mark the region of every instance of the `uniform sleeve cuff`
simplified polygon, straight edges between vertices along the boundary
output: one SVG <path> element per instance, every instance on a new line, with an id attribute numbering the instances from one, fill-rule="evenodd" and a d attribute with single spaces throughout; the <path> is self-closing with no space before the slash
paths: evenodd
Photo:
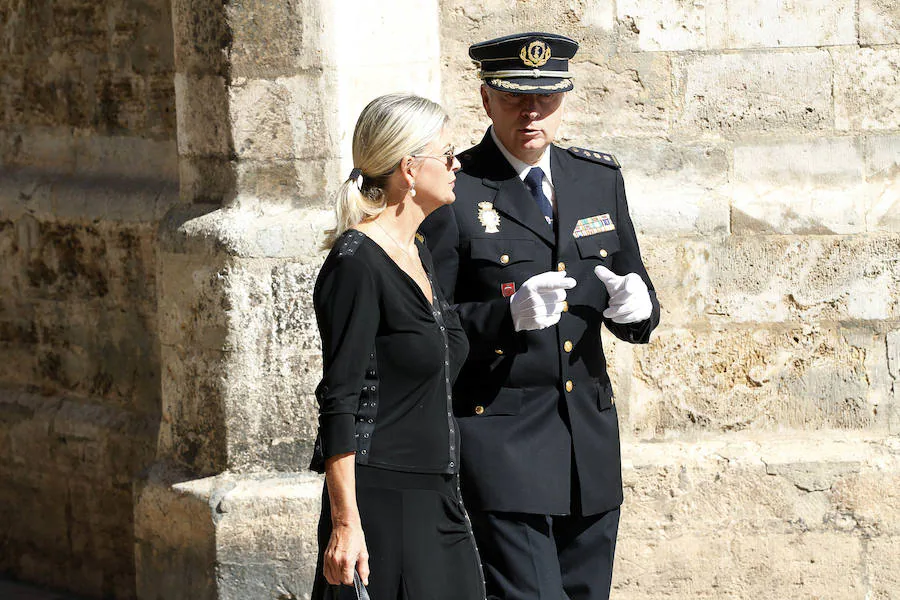
<path id="1" fill-rule="evenodd" d="M 326 459 L 336 455 L 356 452 L 355 425 L 355 415 L 347 413 L 320 416 L 320 433 L 324 458 Z"/>

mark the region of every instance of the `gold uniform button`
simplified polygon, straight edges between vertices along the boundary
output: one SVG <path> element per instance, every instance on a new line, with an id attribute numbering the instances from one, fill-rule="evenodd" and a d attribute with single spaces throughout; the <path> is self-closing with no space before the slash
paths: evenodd
<path id="1" fill-rule="evenodd" d="M 572 392 L 574 385 L 572 381 L 571 380 L 567 380 L 565 384 L 565 388 L 567 392 Z"/>
<path id="2" fill-rule="evenodd" d="M 509 257 L 507 254 L 504 254 L 500 256 L 500 260 L 501 264 L 505 264 L 509 263 L 510 258 Z"/>
<path id="3" fill-rule="evenodd" d="M 484 413 L 484 407 L 481 405 L 477 405 L 474 410 L 474 411 L 476 415 L 480 415 Z"/>
<path id="4" fill-rule="evenodd" d="M 564 262 L 559 262 L 557 266 L 557 271 L 561 272 L 566 270 L 566 266 Z"/>
<path id="5" fill-rule="evenodd" d="M 563 301 L 562 304 L 562 312 L 568 312 L 569 308 L 568 302 L 567 301 Z"/>
<path id="6" fill-rule="evenodd" d="M 498 348 L 494 350 L 495 354 L 499 355 L 503 355 L 504 353 L 504 351 L 500 348 Z"/>
<path id="7" fill-rule="evenodd" d="M 603 249 L 600 249 L 599 253 L 602 258 L 606 258 L 608 255 L 608 254 L 607 250 Z"/>
<path id="8" fill-rule="evenodd" d="M 565 352 L 567 353 L 571 352 L 573 348 L 573 344 L 570 340 L 566 340 L 564 343 L 563 347 Z"/>

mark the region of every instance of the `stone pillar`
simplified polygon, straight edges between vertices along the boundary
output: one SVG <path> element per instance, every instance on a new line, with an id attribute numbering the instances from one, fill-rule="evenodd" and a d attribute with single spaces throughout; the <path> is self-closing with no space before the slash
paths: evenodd
<path id="1" fill-rule="evenodd" d="M 316 547 L 315 532 L 322 480 L 306 472 L 316 425 L 313 390 L 321 374 L 319 344 L 311 304 L 311 290 L 323 255 L 316 246 L 331 217 L 329 196 L 350 169 L 350 141 L 357 114 L 372 97 L 392 91 L 411 91 L 436 99 L 440 96 L 438 1 L 299 0 L 273 4 L 264 0 L 174 0 L 177 122 L 181 202 L 161 224 L 158 280 L 163 412 L 156 463 L 135 491 L 136 562 L 138 598 L 303 598 L 310 590 Z"/>

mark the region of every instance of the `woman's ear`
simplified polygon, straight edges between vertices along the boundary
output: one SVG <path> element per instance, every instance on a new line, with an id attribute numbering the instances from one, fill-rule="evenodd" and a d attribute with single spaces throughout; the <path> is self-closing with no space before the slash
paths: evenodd
<path id="1" fill-rule="evenodd" d="M 416 170 L 414 165 L 414 161 L 412 157 L 406 156 L 401 161 L 399 169 L 408 186 L 412 185 L 415 180 Z"/>

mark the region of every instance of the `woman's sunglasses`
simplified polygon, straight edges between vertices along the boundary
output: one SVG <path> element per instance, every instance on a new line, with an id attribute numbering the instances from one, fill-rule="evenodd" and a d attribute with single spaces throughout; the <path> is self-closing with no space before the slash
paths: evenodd
<path id="1" fill-rule="evenodd" d="M 414 158 L 432 158 L 444 161 L 447 171 L 452 170 L 455 159 L 455 148 L 451 145 L 446 152 L 440 155 L 434 155 L 422 154 L 410 155 Z"/>

